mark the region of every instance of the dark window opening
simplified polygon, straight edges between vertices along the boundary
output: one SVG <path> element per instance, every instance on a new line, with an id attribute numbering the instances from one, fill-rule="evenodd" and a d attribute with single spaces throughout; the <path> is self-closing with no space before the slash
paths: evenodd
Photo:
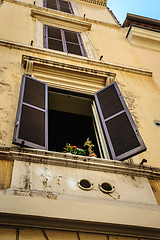
<path id="1" fill-rule="evenodd" d="M 94 150 L 97 156 L 100 157 L 99 151 L 95 134 L 93 123 L 91 106 L 92 100 L 69 95 L 61 94 L 53 92 L 49 92 L 49 99 L 48 122 L 48 150 L 53 151 L 61 152 L 65 150 L 63 149 L 66 145 L 66 143 L 70 143 L 72 146 L 76 146 L 79 148 L 85 149 L 83 146 L 88 137 L 93 143 L 95 145 Z M 88 151 L 87 154 L 88 156 Z"/>
<path id="2" fill-rule="evenodd" d="M 45 7 L 56 10 L 68 13 L 73 14 L 73 10 L 70 2 L 61 0 L 44 0 L 44 7 Z"/>
<path id="3" fill-rule="evenodd" d="M 44 28 L 44 47 L 50 49 L 64 52 L 78 55 L 83 56 L 87 56 L 83 45 L 81 37 L 79 32 L 70 31 L 65 29 L 62 29 L 50 26 L 45 25 Z"/>

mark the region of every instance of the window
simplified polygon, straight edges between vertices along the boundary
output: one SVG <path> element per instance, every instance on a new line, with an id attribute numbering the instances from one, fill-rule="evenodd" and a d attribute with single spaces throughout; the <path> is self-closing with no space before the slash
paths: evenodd
<path id="1" fill-rule="evenodd" d="M 126 105 L 116 82 L 113 83 L 95 93 L 94 98 L 89 95 L 71 92 L 64 90 L 48 88 L 46 84 L 23 74 L 16 120 L 13 143 L 25 146 L 56 151 L 63 151 L 64 144 L 68 142 L 74 145 L 79 145 L 81 141 L 83 142 L 85 138 L 90 137 L 96 143 L 96 154 L 99 151 L 102 145 L 98 136 L 96 126 L 93 122 L 91 103 L 95 101 L 105 139 L 111 159 L 118 160 L 124 160 L 141 152 L 146 150 L 144 143 L 138 131 Z"/>
<path id="2" fill-rule="evenodd" d="M 56 10 L 64 12 L 73 14 L 73 12 L 70 2 L 61 0 L 44 0 L 44 7 L 50 8 Z"/>
<path id="3" fill-rule="evenodd" d="M 73 54 L 84 56 L 86 56 L 86 53 L 83 46 L 80 34 L 77 32 L 75 32 L 58 28 L 50 26 L 45 25 L 44 28 L 44 47 L 47 48 L 55 50 Z"/>

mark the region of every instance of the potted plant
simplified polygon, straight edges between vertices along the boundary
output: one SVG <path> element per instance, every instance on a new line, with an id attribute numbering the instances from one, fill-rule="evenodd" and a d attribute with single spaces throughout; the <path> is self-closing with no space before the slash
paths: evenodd
<path id="1" fill-rule="evenodd" d="M 88 137 L 87 140 L 84 144 L 84 148 L 86 145 L 88 148 L 89 157 L 97 157 L 97 156 L 92 148 L 94 147 L 94 145 L 91 140 L 90 141 Z"/>
<path id="2" fill-rule="evenodd" d="M 79 155 L 86 155 L 86 150 L 84 150 L 80 148 L 76 147 L 78 146 L 73 146 L 69 143 L 67 143 L 65 149 L 64 147 L 64 152 L 67 153 L 69 153 Z"/>

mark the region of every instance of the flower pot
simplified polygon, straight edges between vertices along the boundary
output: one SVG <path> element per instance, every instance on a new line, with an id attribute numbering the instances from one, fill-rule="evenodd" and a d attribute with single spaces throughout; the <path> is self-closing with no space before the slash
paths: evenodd
<path id="1" fill-rule="evenodd" d="M 97 158 L 96 157 L 98 156 L 94 153 L 92 153 L 88 155 L 90 156 L 89 157 Z"/>

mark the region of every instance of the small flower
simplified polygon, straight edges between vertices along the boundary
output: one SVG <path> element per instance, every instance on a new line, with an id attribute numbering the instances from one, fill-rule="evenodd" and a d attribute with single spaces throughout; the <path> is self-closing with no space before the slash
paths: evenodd
<path id="1" fill-rule="evenodd" d="M 84 148 L 86 145 L 88 148 L 88 153 L 90 154 L 94 153 L 94 150 L 91 149 L 95 146 L 94 145 L 89 139 L 88 137 L 87 140 L 84 144 Z"/>
<path id="2" fill-rule="evenodd" d="M 77 149 L 77 146 L 72 146 L 73 149 Z"/>

